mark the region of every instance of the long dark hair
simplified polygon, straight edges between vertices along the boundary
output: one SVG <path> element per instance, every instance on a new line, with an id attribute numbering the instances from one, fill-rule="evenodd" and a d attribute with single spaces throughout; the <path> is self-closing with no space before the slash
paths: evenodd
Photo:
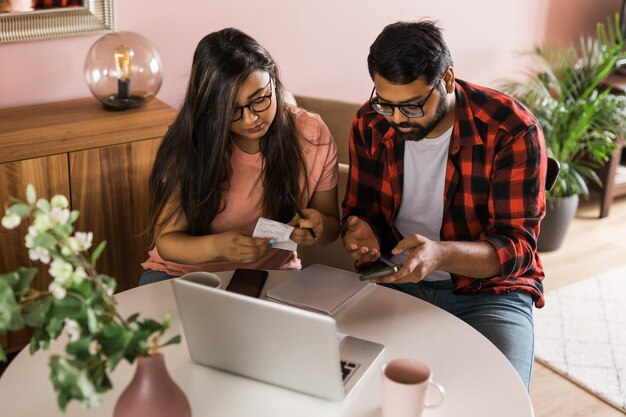
<path id="1" fill-rule="evenodd" d="M 410 83 L 423 76 L 429 84 L 442 75 L 453 63 L 448 47 L 443 38 L 441 30 L 437 26 L 435 22 L 427 20 L 423 20 L 416 22 L 398 22 L 386 26 L 371 46 L 367 60 L 369 73 L 372 79 L 376 73 L 391 82 L 402 85 Z"/>
<path id="2" fill-rule="evenodd" d="M 301 199 L 301 181 L 306 178 L 306 170 L 301 147 L 298 139 L 293 115 L 283 103 L 282 86 L 276 64 L 266 49 L 248 35 L 234 28 L 227 28 L 207 35 L 199 43 L 195 51 L 188 88 L 180 112 L 164 137 L 157 154 L 150 178 L 151 200 L 149 210 L 149 220 L 154 239 L 164 225 L 177 215 L 184 214 L 189 225 L 188 234 L 197 235 L 210 234 L 210 225 L 218 214 L 225 209 L 222 197 L 229 187 L 231 172 L 230 160 L 233 144 L 230 133 L 232 116 L 239 91 L 248 75 L 255 71 L 268 72 L 275 85 L 276 115 L 267 133 L 260 140 L 260 151 L 263 157 L 262 182 L 264 189 L 262 204 L 262 215 L 286 223 L 295 214 L 288 195 Z"/>

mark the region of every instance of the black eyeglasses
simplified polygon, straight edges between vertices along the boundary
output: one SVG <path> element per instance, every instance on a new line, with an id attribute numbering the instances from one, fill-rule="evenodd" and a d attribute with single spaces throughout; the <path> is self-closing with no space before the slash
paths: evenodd
<path id="1" fill-rule="evenodd" d="M 401 113 L 411 118 L 420 118 L 424 116 L 424 112 L 423 107 L 426 103 L 439 83 L 442 79 L 441 77 L 433 86 L 428 94 L 420 103 L 414 104 L 399 104 L 383 103 L 373 98 L 375 87 L 374 87 L 370 96 L 369 102 L 372 108 L 378 113 L 385 116 L 392 116 L 396 107 L 399 109 Z"/>
<path id="2" fill-rule="evenodd" d="M 255 99 L 251 101 L 247 104 L 243 106 L 235 106 L 233 110 L 232 121 L 233 122 L 240 120 L 243 116 L 243 112 L 244 108 L 248 108 L 251 112 L 255 114 L 260 113 L 267 110 L 271 106 L 272 100 L 272 90 L 269 95 L 262 96 Z M 271 76 L 268 84 L 271 91 L 272 81 Z"/>

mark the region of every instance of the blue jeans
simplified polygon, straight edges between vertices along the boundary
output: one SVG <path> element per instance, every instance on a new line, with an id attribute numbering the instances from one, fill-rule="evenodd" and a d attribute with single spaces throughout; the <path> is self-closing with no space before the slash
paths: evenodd
<path id="1" fill-rule="evenodd" d="M 474 328 L 488 339 L 505 355 L 515 368 L 529 392 L 534 356 L 534 338 L 533 305 L 531 295 L 522 291 L 514 291 L 506 294 L 484 293 L 469 295 L 457 295 L 452 293 L 452 280 L 444 281 L 422 281 L 418 283 L 388 284 L 384 285 L 424 300 L 454 315 Z"/>
<path id="2" fill-rule="evenodd" d="M 166 272 L 147 269 L 142 274 L 139 279 L 139 286 L 145 285 L 165 280 L 175 277 L 166 273 Z"/>

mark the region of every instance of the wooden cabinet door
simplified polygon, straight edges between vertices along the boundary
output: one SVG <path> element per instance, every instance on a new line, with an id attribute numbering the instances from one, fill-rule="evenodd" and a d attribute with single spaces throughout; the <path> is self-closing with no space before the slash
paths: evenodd
<path id="1" fill-rule="evenodd" d="M 76 224 L 77 230 L 94 232 L 94 246 L 103 240 L 107 240 L 107 245 L 96 266 L 98 271 L 117 279 L 117 292 L 136 287 L 142 270 L 140 263 L 147 259 L 151 235 L 147 228 L 147 213 L 149 200 L 148 179 L 160 139 L 149 140 L 70 153 L 70 172 L 73 209 L 79 210 L 81 214 Z"/>
<path id="2" fill-rule="evenodd" d="M 70 198 L 67 154 L 50 156 L 0 164 L 0 200 L 3 209 L 0 216 L 4 216 L 4 211 L 9 197 L 15 197 L 26 200 L 25 194 L 26 186 L 30 183 L 34 185 L 38 197 L 50 198 L 59 193 Z M 4 273 L 13 271 L 22 266 L 36 266 L 39 270 L 32 285 L 37 289 L 46 291 L 51 279 L 47 271 L 50 266 L 37 262 L 33 262 L 29 259 L 27 250 L 24 245 L 24 238 L 27 232 L 27 223 L 22 223 L 17 229 L 9 230 L 0 227 L 0 272 Z M 0 339 L 7 352 L 12 352 L 20 349 L 29 342 L 30 332 L 23 331 L 10 333 Z"/>

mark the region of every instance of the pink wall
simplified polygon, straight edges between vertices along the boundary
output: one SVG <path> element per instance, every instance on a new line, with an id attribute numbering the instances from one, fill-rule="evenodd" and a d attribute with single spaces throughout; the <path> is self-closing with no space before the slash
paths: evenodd
<path id="1" fill-rule="evenodd" d="M 116 29 L 137 32 L 152 40 L 161 54 L 164 65 L 164 82 L 158 98 L 177 107 L 183 96 L 193 51 L 199 39 L 209 32 L 228 26 L 238 27 L 259 40 L 274 56 L 280 66 L 286 86 L 296 94 L 353 101 L 365 101 L 372 86 L 365 63 L 369 45 L 386 24 L 399 20 L 412 20 L 429 17 L 439 20 L 453 55 L 457 77 L 488 85 L 495 85 L 500 78 L 520 77 L 528 62 L 520 53 L 545 40 L 565 41 L 577 38 L 579 33 L 593 34 L 595 24 L 618 10 L 622 0 L 490 0 L 460 1 L 392 0 L 388 2 L 377 0 L 327 0 L 305 1 L 255 0 L 221 1 L 189 0 L 177 3 L 188 7 L 173 7 L 171 2 L 148 0 L 115 0 Z M 0 108 L 91 96 L 82 75 L 84 58 L 89 48 L 99 35 L 0 45 Z"/>

